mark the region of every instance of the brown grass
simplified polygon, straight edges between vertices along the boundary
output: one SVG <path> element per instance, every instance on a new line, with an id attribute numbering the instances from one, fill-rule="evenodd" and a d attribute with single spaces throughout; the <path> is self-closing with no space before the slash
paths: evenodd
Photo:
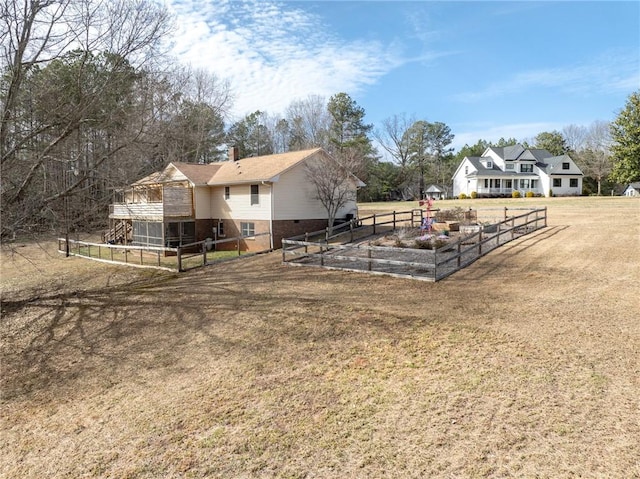
<path id="1" fill-rule="evenodd" d="M 549 227 L 504 246 L 442 282 L 430 283 L 353 273 L 282 267 L 279 251 L 181 274 L 131 269 L 58 256 L 52 243 L 2 249 L 2 420 L 0 442 L 0 478 L 151 478 L 444 477 L 639 478 L 640 474 L 640 333 L 638 284 L 640 280 L 640 201 L 621 198 L 542 199 L 499 201 L 475 200 L 449 204 L 473 205 L 532 204 L 549 206 Z M 361 206 L 378 211 L 390 205 Z"/>

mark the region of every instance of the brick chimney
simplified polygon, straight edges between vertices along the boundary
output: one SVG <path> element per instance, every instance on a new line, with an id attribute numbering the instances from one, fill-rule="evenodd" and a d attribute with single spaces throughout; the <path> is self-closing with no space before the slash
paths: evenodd
<path id="1" fill-rule="evenodd" d="M 228 155 L 229 161 L 238 161 L 239 159 L 239 150 L 237 146 L 231 146 L 228 151 Z"/>

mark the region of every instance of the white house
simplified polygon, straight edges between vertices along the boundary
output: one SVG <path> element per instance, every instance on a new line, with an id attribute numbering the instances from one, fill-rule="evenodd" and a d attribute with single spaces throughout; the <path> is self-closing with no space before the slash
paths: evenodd
<path id="1" fill-rule="evenodd" d="M 504 147 L 490 147 L 479 157 L 464 157 L 453 176 L 453 193 L 455 197 L 463 193 L 469 196 L 474 192 L 483 197 L 510 196 L 513 191 L 519 191 L 523 197 L 528 191 L 538 195 L 547 196 L 551 195 L 558 196 L 581 195 L 582 189 L 583 173 L 568 155 L 554 156 L 545 149 L 525 148 L 520 144 Z"/>
<path id="2" fill-rule="evenodd" d="M 111 228 L 106 240 L 122 241 L 127 230 L 126 239 L 138 245 L 161 246 L 175 246 L 213 238 L 245 236 L 241 249 L 254 251 L 280 247 L 282 238 L 322 229 L 328 225 L 327 211 L 317 198 L 316 188 L 308 178 L 305 166 L 310 162 L 336 162 L 331 156 L 321 148 L 241 159 L 237 159 L 237 149 L 230 149 L 230 160 L 206 165 L 172 162 L 161 171 L 145 177 L 126 188 L 120 202 L 111 205 L 109 218 Z M 345 219 L 357 217 L 356 190 L 365 184 L 351 174 L 346 184 L 353 193 L 335 217 Z M 262 232 L 270 235 L 258 236 Z"/>
<path id="3" fill-rule="evenodd" d="M 636 182 L 628 184 L 623 193 L 624 196 L 633 197 L 639 197 L 640 195 L 640 182 Z"/>

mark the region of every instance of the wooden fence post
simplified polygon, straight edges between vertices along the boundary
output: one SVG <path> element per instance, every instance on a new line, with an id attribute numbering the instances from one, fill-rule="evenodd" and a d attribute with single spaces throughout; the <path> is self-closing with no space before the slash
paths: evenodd
<path id="1" fill-rule="evenodd" d="M 457 257 L 457 268 L 459 269 L 461 265 L 461 255 L 460 257 L 461 251 L 461 238 L 459 238 L 457 244 L 457 252 L 458 256 Z"/>
<path id="2" fill-rule="evenodd" d="M 308 244 L 307 244 L 309 241 L 309 233 L 307 232 L 305 232 L 305 244 L 304 248 L 305 254 L 308 253 Z"/>
<path id="3" fill-rule="evenodd" d="M 372 216 L 373 220 L 373 234 L 376 234 L 376 216 L 375 212 Z"/>
<path id="4" fill-rule="evenodd" d="M 483 228 L 481 225 L 478 234 L 478 255 L 481 256 L 482 254 L 482 236 Z"/>
<path id="5" fill-rule="evenodd" d="M 371 249 L 371 243 L 369 240 L 368 245 L 368 251 L 367 255 L 368 259 L 368 271 L 371 271 L 372 269 L 372 264 L 371 260 L 372 256 Z"/>
<path id="6" fill-rule="evenodd" d="M 329 227 L 326 227 L 325 232 L 325 243 L 328 243 L 329 241 Z"/>
<path id="7" fill-rule="evenodd" d="M 207 250 L 206 243 L 204 243 L 202 244 L 203 262 L 203 266 L 206 266 L 207 264 Z"/>
<path id="8" fill-rule="evenodd" d="M 241 255 L 240 248 L 240 237 L 237 237 L 236 240 L 236 245 L 238 253 L 238 257 L 239 256 Z"/>
<path id="9" fill-rule="evenodd" d="M 350 221 L 350 242 L 353 243 L 354 239 L 354 221 L 352 218 Z"/>
<path id="10" fill-rule="evenodd" d="M 437 258 L 437 248 L 434 248 L 433 252 L 434 268 L 434 281 L 437 280 L 437 267 L 438 263 Z"/>
<path id="11" fill-rule="evenodd" d="M 323 266 L 324 266 L 324 260 L 323 247 L 324 246 L 320 245 L 320 265 Z"/>
<path id="12" fill-rule="evenodd" d="M 504 220 L 507 220 L 508 217 L 507 213 L 508 209 L 505 205 L 504 210 Z"/>
<path id="13" fill-rule="evenodd" d="M 143 265 L 143 251 L 144 250 L 140 249 L 140 264 Z"/>
<path id="14" fill-rule="evenodd" d="M 544 227 L 547 227 L 547 208 L 545 205 L 544 210 Z"/>
<path id="15" fill-rule="evenodd" d="M 161 266 L 160 252 L 158 249 L 157 254 L 157 261 L 158 267 Z"/>
<path id="16" fill-rule="evenodd" d="M 396 229 L 396 212 L 394 209 L 393 214 L 393 231 L 397 230 Z"/>

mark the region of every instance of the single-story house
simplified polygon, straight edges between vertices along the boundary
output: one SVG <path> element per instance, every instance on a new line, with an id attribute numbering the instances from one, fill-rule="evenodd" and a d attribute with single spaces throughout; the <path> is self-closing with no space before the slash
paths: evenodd
<path id="1" fill-rule="evenodd" d="M 112 241 L 129 241 L 136 245 L 174 247 L 208 239 L 243 237 L 240 248 L 246 251 L 258 251 L 281 247 L 281 239 L 328 227 L 328 213 L 319 200 L 315 186 L 309 179 L 305 165 L 311 162 L 336 162 L 334 158 L 321 148 L 240 159 L 237 155 L 237 148 L 230 148 L 229 161 L 207 164 L 171 163 L 162 170 L 139 180 L 123 190 L 120 201 L 111 205 L 109 217 L 111 229 L 107 238 Z M 365 184 L 353 175 L 349 175 L 345 185 L 354 192 L 339 210 L 335 218 L 345 219 L 357 217 L 356 190 Z"/>
<path id="2" fill-rule="evenodd" d="M 624 196 L 633 197 L 639 197 L 640 195 L 640 182 L 636 182 L 628 184 L 623 193 Z"/>
<path id="3" fill-rule="evenodd" d="M 455 197 L 463 193 L 469 196 L 475 191 L 478 195 L 487 197 L 509 195 L 518 190 L 522 196 L 531 191 L 536 195 L 551 196 L 581 195 L 582 189 L 583 173 L 568 154 L 554 156 L 545 149 L 525 148 L 520 144 L 504 147 L 488 147 L 480 157 L 464 157 L 453 176 L 453 193 Z"/>
<path id="4" fill-rule="evenodd" d="M 433 199 L 437 200 L 446 198 L 446 191 L 444 188 L 434 184 L 431 184 L 425 191 L 426 196 Z"/>

